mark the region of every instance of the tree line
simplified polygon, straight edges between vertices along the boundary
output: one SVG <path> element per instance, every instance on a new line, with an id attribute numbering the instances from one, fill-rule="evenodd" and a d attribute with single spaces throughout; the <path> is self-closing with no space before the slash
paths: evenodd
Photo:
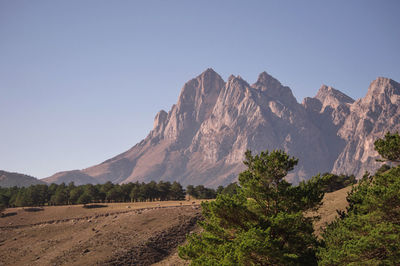
<path id="1" fill-rule="evenodd" d="M 197 186 L 189 185 L 186 191 L 179 182 L 160 181 L 158 182 L 152 181 L 148 183 L 140 183 L 114 184 L 110 182 L 95 185 L 89 184 L 77 186 L 72 182 L 68 184 L 55 184 L 45 185 L 47 184 L 32 185 L 28 187 L 16 187 L 4 188 L 0 187 L 0 207 L 3 209 L 9 207 L 41 206 L 98 203 L 125 202 L 167 201 L 168 200 L 184 200 L 187 193 L 191 198 L 208 199 L 216 198 L 216 190 L 201 185 Z"/>
<path id="2" fill-rule="evenodd" d="M 151 201 L 184 200 L 187 194 L 190 199 L 214 199 L 219 194 L 224 194 L 233 195 L 239 192 L 239 185 L 235 182 L 225 186 L 220 186 L 216 189 L 206 187 L 202 185 L 194 186 L 189 184 L 185 190 L 179 182 L 173 182 L 173 183 L 161 181 L 157 183 L 154 181 L 147 183 L 129 183 L 120 185 L 109 182 L 95 185 L 89 184 L 77 186 L 72 182 L 67 185 L 64 183 L 58 185 L 53 183 L 49 185 L 44 184 L 32 185 L 28 187 L 16 187 L 4 188 L 0 187 L 0 205 L 1 209 L 9 207 L 22 207 L 37 206 L 66 205 L 96 203 L 125 202 L 142 202 Z M 356 182 L 354 176 L 337 175 L 326 173 L 321 177 L 325 180 L 324 192 L 331 192 L 347 186 Z"/>

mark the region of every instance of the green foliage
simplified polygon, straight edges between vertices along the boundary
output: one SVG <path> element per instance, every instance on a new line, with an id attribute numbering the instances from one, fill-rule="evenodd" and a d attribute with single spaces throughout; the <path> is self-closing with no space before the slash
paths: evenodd
<path id="1" fill-rule="evenodd" d="M 170 191 L 170 198 L 176 200 L 184 200 L 185 198 L 185 192 L 183 188 L 180 183 L 179 183 L 175 181 L 175 182 L 172 183 Z"/>
<path id="2" fill-rule="evenodd" d="M 118 186 L 114 186 L 113 188 L 109 190 L 106 194 L 106 198 L 108 202 L 115 202 L 122 201 L 122 197 L 123 199 L 121 188 Z"/>
<path id="3" fill-rule="evenodd" d="M 315 252 L 318 242 L 313 234 L 312 217 L 304 217 L 303 212 L 319 206 L 323 196 L 321 178 L 316 177 L 308 182 L 303 182 L 298 186 L 293 186 L 283 179 L 287 174 L 297 163 L 297 159 L 290 157 L 282 151 L 264 152 L 258 155 L 254 156 L 248 151 L 244 162 L 248 169 L 239 175 L 240 186 L 236 188 L 236 193 L 220 193 L 215 201 L 202 203 L 204 221 L 199 223 L 204 229 L 202 233 L 189 235 L 187 244 L 179 249 L 179 254 L 182 259 L 191 260 L 193 265 L 316 265 Z"/>
<path id="4" fill-rule="evenodd" d="M 195 194 L 194 186 L 192 185 L 188 185 L 186 189 L 187 196 L 188 195 L 192 197 L 195 197 L 196 193 Z"/>
<path id="5" fill-rule="evenodd" d="M 398 132 L 392 134 L 388 131 L 383 139 L 379 139 L 374 142 L 375 150 L 380 154 L 383 159 L 379 161 L 388 161 L 400 163 L 400 137 L 398 133 Z"/>
<path id="6" fill-rule="evenodd" d="M 59 185 L 58 184 L 42 185 L 33 185 L 29 187 L 18 187 L 4 188 L 0 187 L 0 203 L 6 207 L 19 207 L 32 206 L 55 205 L 78 204 L 116 202 L 125 202 L 169 200 L 184 200 L 186 194 L 181 184 L 177 182 L 161 181 L 158 183 L 152 181 L 148 183 L 129 183 L 120 185 L 109 182 L 95 185 L 89 184 L 77 186 L 72 182 L 67 185 L 63 183 Z M 210 198 L 215 197 L 215 190 L 202 186 L 196 186 L 196 193 L 202 197 Z"/>
<path id="7" fill-rule="evenodd" d="M 319 249 L 320 265 L 346 265 L 350 264 L 371 265 L 396 265 L 400 260 L 400 167 L 397 167 L 383 173 L 370 177 L 364 178 L 349 194 L 347 198 L 349 205 L 347 212 L 330 225 L 323 234 L 325 245 Z"/>
<path id="8" fill-rule="evenodd" d="M 217 193 L 214 189 L 204 187 L 203 185 L 199 185 L 195 187 L 193 185 L 189 185 L 186 189 L 186 193 L 190 196 L 197 199 L 212 199 L 216 197 Z"/>
<path id="9" fill-rule="evenodd" d="M 329 173 L 324 173 L 321 178 L 324 185 L 323 186 L 323 191 L 326 192 L 333 192 L 351 185 L 353 185 L 357 183 L 357 181 L 354 175 L 346 176 L 348 175 L 337 175 Z"/>
<path id="10" fill-rule="evenodd" d="M 7 207 L 9 203 L 9 197 L 8 197 L 5 195 L 4 194 L 0 194 L 0 215 L 1 217 L 2 213 Z"/>
<path id="11" fill-rule="evenodd" d="M 366 173 L 357 186 L 353 187 L 352 191 L 348 194 L 347 199 L 349 206 L 346 212 L 341 213 L 340 217 L 328 226 L 323 235 L 324 241 L 318 252 L 319 262 L 322 265 L 397 265 L 400 260 L 400 166 L 394 168 L 384 165 L 372 176 Z M 384 139 L 376 140 L 375 147 L 381 156 L 386 160 L 395 162 L 399 160 L 400 143 L 398 134 L 393 134 L 387 133 Z"/>
<path id="12" fill-rule="evenodd" d="M 53 205 L 64 205 L 68 204 L 68 199 L 69 193 L 67 193 L 66 185 L 63 183 L 62 184 L 58 186 L 54 194 L 54 195 L 51 196 L 50 203 Z"/>
<path id="13" fill-rule="evenodd" d="M 78 203 L 78 199 L 80 198 L 83 193 L 83 188 L 81 187 L 74 187 L 76 188 L 71 188 L 73 189 L 69 191 L 69 200 L 71 204 L 76 204 Z"/>
<path id="14" fill-rule="evenodd" d="M 240 186 L 235 182 L 234 182 L 225 187 L 220 186 L 217 190 L 217 194 L 224 194 L 233 195 L 237 194 L 240 189 Z"/>
<path id="15" fill-rule="evenodd" d="M 86 204 L 91 203 L 93 199 L 91 195 L 87 192 L 86 191 L 82 194 L 81 194 L 77 201 L 78 204 Z"/>

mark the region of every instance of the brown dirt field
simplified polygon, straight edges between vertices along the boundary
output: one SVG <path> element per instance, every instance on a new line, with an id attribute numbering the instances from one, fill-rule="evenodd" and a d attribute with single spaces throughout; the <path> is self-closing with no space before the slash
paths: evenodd
<path id="1" fill-rule="evenodd" d="M 133 265 L 150 265 L 165 258 L 176 250 L 177 246 L 185 241 L 186 234 L 194 230 L 195 224 L 200 215 L 199 200 L 194 204 L 190 202 L 176 202 L 110 204 L 106 208 L 85 209 L 80 205 L 73 206 L 45 207 L 43 211 L 31 212 L 24 211 L 21 207 L 6 210 L 6 214 L 14 213 L 16 214 L 0 218 L 0 265 Z"/>
<path id="2" fill-rule="evenodd" d="M 108 207 L 101 208 L 85 209 L 82 205 L 50 207 L 44 207 L 42 211 L 32 212 L 26 211 L 22 208 L 12 208 L 5 211 L 7 217 L 0 218 L 0 265 L 150 265 L 154 264 L 159 266 L 174 265 L 188 265 L 188 262 L 181 260 L 177 254 L 177 246 L 183 244 L 187 233 L 200 230 L 195 224 L 201 215 L 200 201 L 175 202 L 127 203 L 104 204 Z M 315 214 L 321 215 L 321 219 L 315 223 L 316 234 L 320 235 L 326 223 L 333 221 L 337 215 L 336 210 L 344 210 L 347 206 L 346 196 L 352 187 L 348 187 L 331 193 L 327 193 L 323 200 L 323 204 Z"/>

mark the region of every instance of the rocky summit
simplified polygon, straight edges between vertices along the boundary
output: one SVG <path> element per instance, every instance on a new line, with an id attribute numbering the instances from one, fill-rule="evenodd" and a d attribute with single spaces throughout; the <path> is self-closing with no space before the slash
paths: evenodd
<path id="1" fill-rule="evenodd" d="M 113 182 L 118 183 L 155 180 L 178 181 L 185 185 L 190 184 L 212 186 L 225 185 L 236 180 L 239 172 L 244 169 L 243 160 L 245 150 L 250 149 L 255 153 L 265 150 L 281 149 L 299 159 L 299 165 L 287 176 L 290 182 L 296 183 L 319 173 L 332 172 L 339 174 L 353 174 L 360 178 L 366 170 L 372 172 L 381 165 L 374 160 L 378 157 L 373 146 L 374 141 L 386 133 L 400 130 L 400 84 L 393 80 L 381 77 L 372 82 L 365 97 L 356 101 L 343 93 L 329 86 L 323 85 L 314 98 L 305 98 L 302 104 L 298 103 L 289 87 L 283 85 L 276 79 L 265 72 L 261 73 L 254 84 L 249 84 L 239 76 L 230 76 L 226 82 L 213 69 L 208 69 L 202 74 L 186 83 L 183 87 L 177 102 L 168 112 L 161 110 L 155 117 L 154 126 L 146 138 L 125 152 L 100 164 L 85 169 L 58 173 L 43 180 L 57 183 L 74 181 L 75 184 Z"/>

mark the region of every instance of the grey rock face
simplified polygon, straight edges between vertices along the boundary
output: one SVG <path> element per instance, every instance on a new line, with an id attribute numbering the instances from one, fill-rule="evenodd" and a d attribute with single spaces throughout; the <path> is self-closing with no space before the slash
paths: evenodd
<path id="1" fill-rule="evenodd" d="M 387 131 L 391 132 L 400 131 L 400 84 L 393 80 L 380 77 L 371 83 L 366 96 L 362 99 L 358 100 L 350 106 L 350 114 L 346 116 L 344 123 L 338 131 L 338 135 L 347 142 L 345 147 L 336 160 L 332 171 L 336 173 L 341 173 L 354 174 L 359 178 L 367 171 L 373 173 L 382 163 L 376 162 L 378 155 L 374 148 L 374 141 L 378 138 L 382 138 Z"/>
<path id="2" fill-rule="evenodd" d="M 168 113 L 162 110 L 155 117 L 153 129 L 145 139 L 127 151 L 98 165 L 79 171 L 62 172 L 46 179 L 58 183 L 70 180 L 92 183 L 111 181 L 116 183 L 141 181 L 160 180 L 178 181 L 185 185 L 190 184 L 212 186 L 225 185 L 235 180 L 239 172 L 245 168 L 242 162 L 246 149 L 258 152 L 264 150 L 282 149 L 299 159 L 299 164 L 288 177 L 289 181 L 296 183 L 320 172 L 335 171 L 333 172 L 361 175 L 363 171 L 376 169 L 379 165 L 375 161 L 376 155 L 373 150 L 373 140 L 384 135 L 387 130 L 399 130 L 399 84 L 392 80 L 379 78 L 371 84 L 367 96 L 360 100 L 356 101 L 339 91 L 327 86 L 323 85 L 314 98 L 306 98 L 301 105 L 296 100 L 290 89 L 265 72 L 261 73 L 256 83 L 250 85 L 240 77 L 231 76 L 226 83 L 213 69 L 208 69 L 202 74 L 186 83 L 183 87 L 177 103 L 171 109 Z"/>

